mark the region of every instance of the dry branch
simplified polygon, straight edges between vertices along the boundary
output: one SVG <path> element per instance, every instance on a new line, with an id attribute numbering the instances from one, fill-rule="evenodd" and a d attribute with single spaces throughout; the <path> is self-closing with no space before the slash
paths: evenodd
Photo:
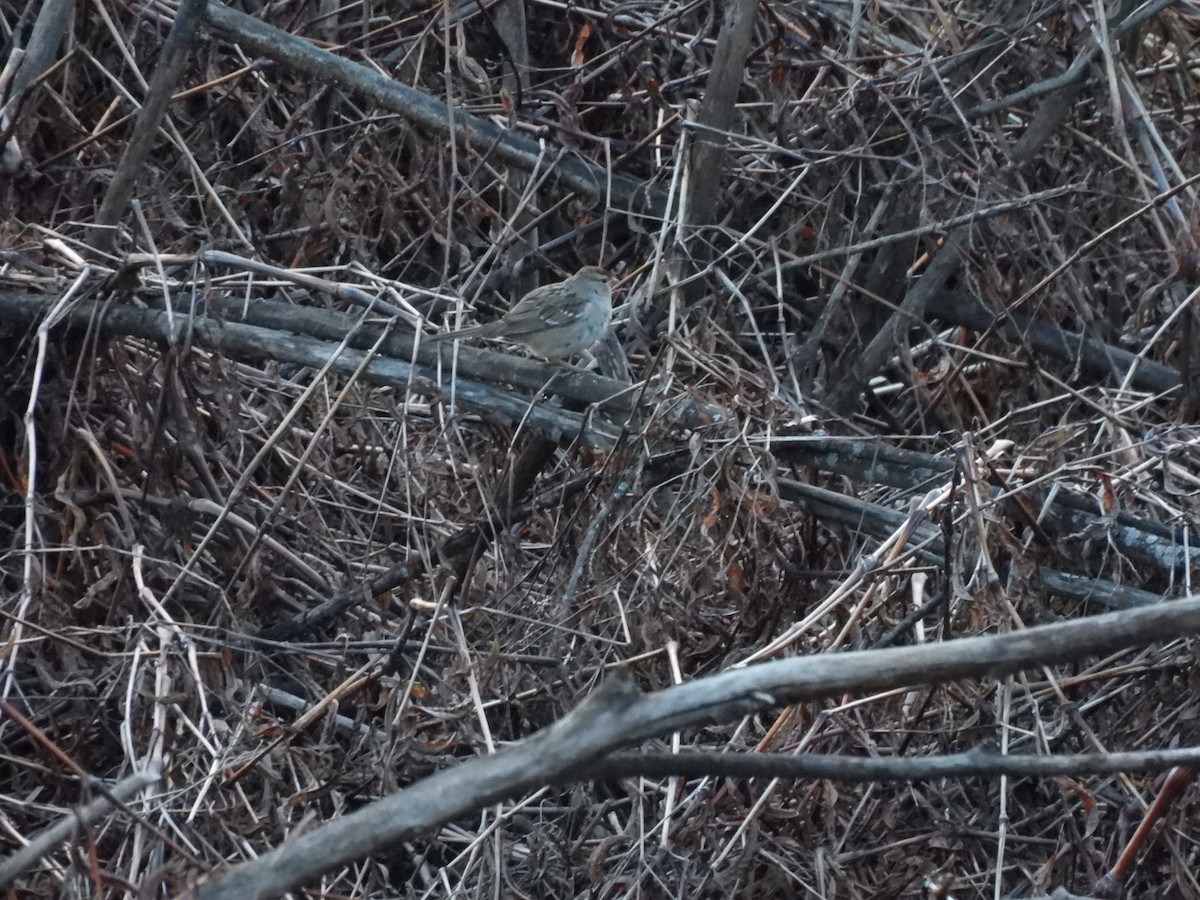
<path id="1" fill-rule="evenodd" d="M 565 187 L 591 199 L 607 201 L 610 208 L 651 216 L 661 215 L 666 207 L 665 198 L 658 190 L 618 174 L 608 172 L 570 153 L 550 151 L 546 146 L 462 110 L 455 110 L 453 116 L 444 103 L 358 64 L 346 60 L 214 0 L 209 0 L 206 17 L 215 34 L 305 73 L 322 82 L 330 82 L 401 115 L 435 136 L 451 138 L 529 172 L 548 170 Z"/>
<path id="2" fill-rule="evenodd" d="M 870 377 L 880 371 L 886 360 L 904 341 L 904 336 L 911 322 L 923 320 L 928 304 L 945 290 L 948 283 L 959 271 L 962 264 L 961 254 L 971 242 L 973 232 L 967 225 L 951 231 L 926 268 L 917 283 L 905 292 L 904 299 L 885 324 L 871 339 L 854 363 L 850 378 L 836 387 L 830 399 L 836 408 L 844 408 L 862 389 Z M 1088 50 L 1076 60 L 1076 64 L 1053 89 L 1049 100 L 1011 152 L 1011 171 L 1004 174 L 1018 173 L 1036 162 L 1042 149 L 1066 118 L 1083 84 L 1082 79 L 1102 49 L 1091 44 Z M 1123 9 L 1124 19 L 1110 23 L 1114 34 L 1120 34 L 1144 20 L 1142 15 L 1132 16 L 1130 9 Z M 980 193 L 981 198 L 990 202 L 995 194 L 1003 188 L 999 180 L 984 186 Z M 1160 10 L 1171 4 L 1170 0 L 1160 0 L 1145 7 Z M 1059 91 L 1059 97 L 1054 97 L 1053 90 Z"/>
<path id="3" fill-rule="evenodd" d="M 1187 527 L 1166 525 L 1119 510 L 1105 522 L 1094 499 L 1069 489 L 1024 488 L 996 487 L 996 495 L 1014 493 L 1028 494 L 1040 510 L 1046 501 L 1052 501 L 1045 511 L 1063 534 L 1086 534 L 1101 526 L 1124 553 L 1169 572 L 1200 563 L 1200 550 L 1189 540 Z M 770 444 L 773 453 L 857 480 L 912 490 L 926 490 L 954 475 L 955 461 L 892 447 L 881 441 L 850 438 L 799 437 L 774 439 Z M 821 512 L 851 525 L 860 521 L 869 529 L 874 520 L 886 532 L 904 517 L 900 514 L 798 482 L 784 481 L 790 499 L 820 505 Z M 924 531 L 923 543 L 933 535 Z"/>
<path id="4" fill-rule="evenodd" d="M 931 298 L 927 311 L 929 315 L 954 324 L 985 332 L 994 330 L 1049 358 L 1073 365 L 1078 363 L 1082 370 L 1099 378 L 1109 377 L 1121 385 L 1127 377 L 1131 387 L 1168 396 L 1177 393 L 1184 384 L 1180 373 L 1169 367 L 1090 337 L 1069 331 L 1017 314 L 1001 313 L 992 315 L 978 299 L 960 292 L 942 291 Z"/>
<path id="5" fill-rule="evenodd" d="M 84 830 L 98 823 L 138 794 L 161 781 L 162 772 L 152 770 L 129 776 L 110 786 L 93 779 L 85 779 L 86 785 L 101 795 L 84 806 L 72 809 L 57 823 L 30 839 L 26 845 L 16 852 L 0 860 L 0 888 L 9 886 L 19 876 L 55 850 L 65 841 L 73 840 Z"/>
<path id="6" fill-rule="evenodd" d="M 726 182 L 722 133 L 728 131 L 734 119 L 737 96 L 744 77 L 744 69 L 759 3 L 755 0 L 727 0 L 723 7 L 721 27 L 702 103 L 696 119 L 698 129 L 692 151 L 689 178 L 690 193 L 687 204 L 687 223 L 694 225 L 708 225 L 712 223 Z"/>
<path id="7" fill-rule="evenodd" d="M 891 781 L 913 782 L 946 778 L 987 777 L 1078 777 L 1098 774 L 1166 771 L 1172 767 L 1200 763 L 1200 746 L 1166 750 L 1057 755 L 1002 754 L 982 749 L 961 754 L 913 758 L 872 758 L 810 754 L 680 752 L 671 754 L 623 752 L 611 754 L 588 768 L 588 776 L 596 782 L 638 777 L 827 779 L 845 782 L 876 783 Z"/>
<path id="8" fill-rule="evenodd" d="M 125 213 L 139 177 L 143 174 L 149 155 L 172 99 L 176 86 L 195 44 L 207 0 L 182 0 L 155 69 L 150 79 L 145 101 L 136 118 L 133 132 L 113 176 L 96 218 L 93 230 L 93 244 L 103 252 L 112 245 L 115 227 Z"/>
<path id="9" fill-rule="evenodd" d="M 295 333 L 216 319 L 110 304 L 80 303 L 66 316 L 65 327 L 76 329 L 99 328 L 105 335 L 126 335 L 156 341 L 187 344 L 250 360 L 270 359 L 317 367 L 325 365 L 334 355 L 338 345 L 332 341 L 319 340 Z M 579 413 L 538 403 L 531 408 L 529 399 L 506 389 L 461 379 L 456 384 L 456 398 L 464 408 L 498 423 L 511 426 L 521 423 L 556 440 L 580 438 L 586 445 L 607 446 L 615 439 L 621 425 L 606 421 L 603 416 L 586 417 Z M 432 397 L 442 396 L 434 371 L 396 359 L 378 356 L 366 363 L 361 376 L 366 382 Z M 36 322 L 46 312 L 46 298 L 8 292 L 0 295 L 0 309 L 21 320 Z M 364 363 L 366 350 L 348 349 L 332 361 L 332 371 L 345 375 L 353 374 Z M 308 317 L 315 320 L 321 315 L 312 310 Z M 291 313 L 293 321 L 304 316 Z"/>
<path id="10" fill-rule="evenodd" d="M 391 847 L 421 831 L 546 784 L 586 780 L 589 766 L 617 749 L 683 729 L 729 721 L 780 706 L 844 694 L 981 677 L 995 678 L 1035 666 L 1053 664 L 1200 632 L 1200 598 L 1190 598 L 1147 609 L 1110 614 L 998 636 L 969 638 L 926 646 L 793 658 L 726 672 L 643 697 L 625 679 L 613 679 L 564 720 L 499 753 L 441 771 L 359 811 L 323 825 L 197 888 L 198 900 L 263 900 L 300 886 L 335 867 Z"/>

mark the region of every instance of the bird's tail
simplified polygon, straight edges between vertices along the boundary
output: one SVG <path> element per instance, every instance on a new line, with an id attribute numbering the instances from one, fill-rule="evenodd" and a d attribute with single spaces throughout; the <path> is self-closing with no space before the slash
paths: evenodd
<path id="1" fill-rule="evenodd" d="M 423 338 L 423 343 L 427 344 L 440 342 L 448 340 L 462 340 L 475 337 L 487 337 L 496 334 L 492 323 L 476 325 L 457 330 L 430 335 Z"/>

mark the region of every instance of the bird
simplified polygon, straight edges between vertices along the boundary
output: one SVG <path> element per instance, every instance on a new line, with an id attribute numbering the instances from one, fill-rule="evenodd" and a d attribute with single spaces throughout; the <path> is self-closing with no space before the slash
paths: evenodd
<path id="1" fill-rule="evenodd" d="M 476 337 L 504 338 L 522 345 L 544 360 L 564 360 L 591 348 L 607 332 L 612 316 L 612 275 L 600 266 L 585 266 L 563 281 L 542 286 L 529 292 L 506 313 L 495 321 L 425 337 L 425 344 Z"/>

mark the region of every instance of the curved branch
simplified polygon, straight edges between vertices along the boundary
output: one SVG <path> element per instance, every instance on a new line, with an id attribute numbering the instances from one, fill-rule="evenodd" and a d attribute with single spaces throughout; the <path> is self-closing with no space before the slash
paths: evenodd
<path id="1" fill-rule="evenodd" d="M 824 654 L 775 661 L 727 672 L 648 695 L 641 695 L 623 678 L 613 678 L 562 721 L 494 755 L 447 768 L 397 793 L 309 832 L 199 887 L 194 895 L 201 900 L 275 897 L 343 864 L 387 849 L 419 832 L 450 821 L 507 798 L 547 785 L 587 780 L 592 767 L 609 753 L 671 732 L 729 720 L 797 702 L 908 685 L 944 683 L 970 677 L 998 677 L 1027 668 L 1073 660 L 1200 632 L 1200 596 L 1143 609 L 1114 613 L 997 636 L 970 638 L 937 644 L 873 651 Z"/>

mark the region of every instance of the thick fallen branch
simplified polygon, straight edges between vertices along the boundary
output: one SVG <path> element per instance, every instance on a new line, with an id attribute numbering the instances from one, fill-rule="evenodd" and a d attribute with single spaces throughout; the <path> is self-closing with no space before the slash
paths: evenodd
<path id="1" fill-rule="evenodd" d="M 1164 771 L 1175 766 L 1200 763 L 1200 746 L 1164 750 L 1061 755 L 1007 754 L 983 750 L 932 757 L 856 757 L 814 754 L 699 752 L 641 754 L 630 752 L 612 754 L 588 770 L 589 777 L 599 782 L 634 777 L 660 778 L 680 776 L 687 778 L 716 777 L 807 779 L 830 779 L 852 783 L 870 783 L 886 781 L 909 781 L 986 776 L 1037 777 Z"/>
<path id="2" fill-rule="evenodd" d="M 894 510 L 790 479 L 779 479 L 778 484 L 780 497 L 802 506 L 823 522 L 837 522 L 849 528 L 859 530 L 879 540 L 885 540 L 904 526 L 909 517 Z M 1162 596 L 1088 575 L 1071 574 L 1040 566 L 1031 576 L 1030 585 L 1036 590 L 1109 609 L 1127 609 L 1152 605 L 1164 601 Z M 926 521 L 913 527 L 904 545 L 921 560 L 941 567 L 946 563 L 941 550 L 944 543 L 938 530 Z M 906 626 L 900 629 L 901 633 L 910 629 L 914 623 L 927 615 L 928 611 L 918 610 L 906 617 Z M 936 599 L 930 603 L 931 609 L 939 604 Z M 1146 541 L 1157 539 L 1138 535 Z"/>
<path id="3" fill-rule="evenodd" d="M 1001 334 L 1022 342 L 1033 351 L 1072 365 L 1078 364 L 1082 371 L 1098 377 L 1111 377 L 1119 384 L 1128 376 L 1132 388 L 1166 394 L 1182 387 L 1182 378 L 1176 370 L 1097 340 L 1016 314 L 993 315 L 977 298 L 961 292 L 943 291 L 933 297 L 927 308 L 928 315 L 978 331 L 996 330 Z"/>
<path id="4" fill-rule="evenodd" d="M 170 343 L 184 343 L 251 360 L 271 359 L 319 368 L 334 354 L 339 344 L 294 333 L 213 318 L 112 304 L 88 303 L 77 304 L 66 316 L 62 327 L 80 329 L 95 327 L 107 335 L 125 335 Z M 467 410 L 504 425 L 522 425 L 554 439 L 579 437 L 585 444 L 604 447 L 614 442 L 621 426 L 600 415 L 588 416 L 543 403 L 531 406 L 529 398 L 509 390 L 460 378 L 455 387 L 455 399 Z M 378 355 L 362 371 L 364 381 L 430 397 L 440 397 L 445 392 L 436 380 L 436 370 Z M 0 316 L 31 322 L 39 321 L 49 308 L 47 297 L 0 291 Z M 347 349 L 333 362 L 332 371 L 351 376 L 363 361 L 364 350 Z M 292 308 L 293 321 L 302 318 L 301 310 Z M 352 328 L 356 320 L 346 318 Z"/>
<path id="5" fill-rule="evenodd" d="M 276 897 L 340 865 L 392 848 L 414 835 L 513 796 L 547 785 L 587 780 L 594 765 L 614 751 L 680 730 L 733 720 L 772 708 L 839 695 L 983 677 L 1000 677 L 1027 668 L 1072 662 L 1096 655 L 1200 632 L 1200 596 L 1143 609 L 1114 613 L 997 636 L 979 637 L 905 648 L 815 655 L 775 661 L 727 672 L 644 696 L 623 679 L 612 679 L 562 721 L 498 753 L 445 769 L 369 806 L 317 828 L 200 886 L 194 895 L 205 900 Z"/>
<path id="6" fill-rule="evenodd" d="M 801 436 L 772 439 L 769 450 L 782 457 L 861 481 L 910 490 L 927 490 L 952 477 L 954 460 L 896 448 L 876 439 Z M 1133 558 L 1169 571 L 1200 563 L 1200 549 L 1189 544 L 1185 530 L 1119 511 L 1109 519 L 1102 519 L 1095 498 L 1062 488 L 1051 496 L 1047 488 L 1029 488 L 1028 495 L 1039 506 L 1049 499 L 1053 501 L 1045 517 L 1061 534 L 1082 534 L 1102 525 L 1116 547 Z M 843 496 L 799 483 L 787 483 L 788 499 L 823 505 L 823 513 L 848 524 L 875 519 L 885 522 L 898 522 L 905 517 L 898 512 L 875 509 L 869 516 Z"/>
<path id="7" fill-rule="evenodd" d="M 209 0 L 206 19 L 216 35 L 305 73 L 317 81 L 337 84 L 348 92 L 371 101 L 402 116 L 436 136 L 455 139 L 485 155 L 493 156 L 528 172 L 549 170 L 563 186 L 598 200 L 607 200 L 609 207 L 655 216 L 661 215 L 667 207 L 664 193 L 627 177 L 611 173 L 567 151 L 558 150 L 456 108 L 452 115 L 444 103 L 368 68 L 318 48 L 304 40 L 215 1 Z"/>
<path id="8" fill-rule="evenodd" d="M 581 404 L 600 404 L 610 410 L 628 413 L 635 407 L 633 392 L 639 388 L 574 367 L 563 367 L 460 344 L 455 369 L 460 385 L 464 380 L 503 384 L 531 395 L 543 393 Z M 326 310 L 258 298 L 252 304 L 230 297 L 209 297 L 205 302 L 211 314 L 218 314 L 221 320 L 300 334 L 325 341 L 339 342 L 348 334 L 354 333 L 349 345 L 364 351 L 376 344 L 386 326 L 376 321 L 357 324 L 357 317 Z M 447 367 L 452 357 L 451 344 L 433 344 L 414 353 L 414 337 L 411 331 L 397 329 L 379 344 L 381 353 L 395 360 L 413 360 L 422 365 L 424 377 L 433 380 L 439 360 Z"/>
<path id="9" fill-rule="evenodd" d="M 81 304 L 67 316 L 66 327 L 89 327 L 93 314 L 102 309 L 97 321 L 103 333 L 171 342 L 184 334 L 188 343 L 247 359 L 271 359 L 319 367 L 344 339 L 355 352 L 343 354 L 334 370 L 346 374 L 354 371 L 362 352 L 378 345 L 379 354 L 363 376 L 369 381 L 433 398 L 445 395 L 443 374 L 454 351 L 448 343 L 414 349 L 414 334 L 404 328 L 383 334 L 391 325 L 332 311 L 261 299 L 251 302 L 214 295 L 204 300 L 208 315 L 194 318 L 176 309 L 169 317 L 164 309 L 136 309 L 130 306 Z M 640 385 L 630 385 L 575 367 L 565 367 L 462 345 L 457 348 L 455 398 L 467 410 L 499 424 L 511 425 L 524 419 L 529 428 L 556 439 L 578 435 L 586 420 L 591 425 L 582 432 L 584 443 L 607 448 L 644 396 L 671 425 L 694 430 L 730 419 L 728 411 L 683 395 L 664 398 Z M 47 295 L 0 291 L 0 313 L 9 320 L 36 323 L 50 310 L 56 300 Z M 597 406 L 590 416 L 539 403 L 525 420 L 531 397 L 560 398 L 570 404 Z M 162 307 L 162 298 L 151 298 L 154 306 Z"/>
<path id="10" fill-rule="evenodd" d="M 156 769 L 149 770 L 126 777 L 117 783 L 106 787 L 97 779 L 88 779 L 91 787 L 100 791 L 101 795 L 86 805 L 74 807 L 53 825 L 46 828 L 19 850 L 0 861 L 0 887 L 8 886 L 21 874 L 35 866 L 39 861 L 57 850 L 63 842 L 74 839 L 84 830 L 98 823 L 143 790 L 157 783 L 161 778 L 161 772 Z"/>

